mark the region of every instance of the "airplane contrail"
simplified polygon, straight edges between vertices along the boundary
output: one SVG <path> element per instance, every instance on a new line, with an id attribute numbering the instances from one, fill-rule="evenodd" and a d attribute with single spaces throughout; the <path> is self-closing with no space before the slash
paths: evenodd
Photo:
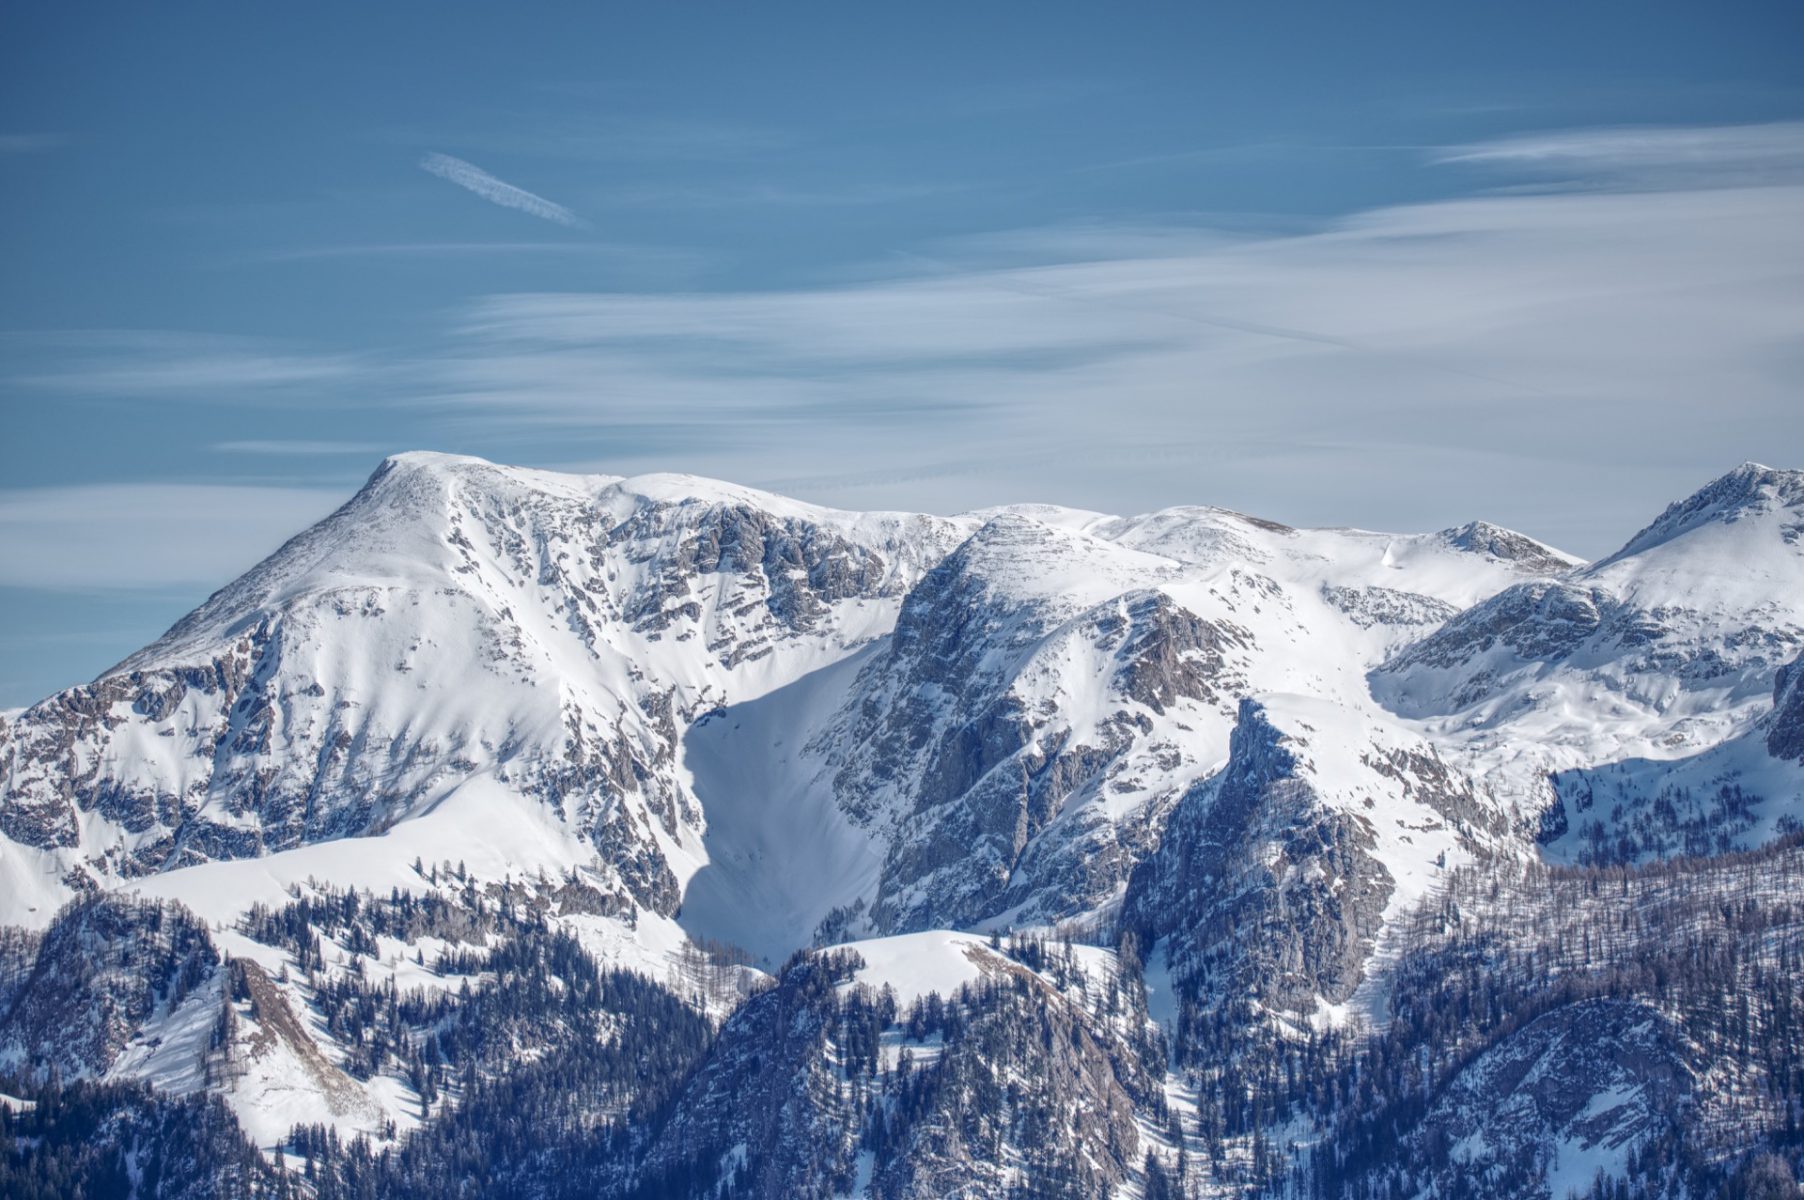
<path id="1" fill-rule="evenodd" d="M 434 152 L 426 154 L 420 161 L 421 168 L 468 190 L 486 200 L 497 205 L 518 210 L 533 216 L 572 228 L 585 228 L 588 224 L 565 207 L 499 179 L 469 162 L 441 153 Z"/>

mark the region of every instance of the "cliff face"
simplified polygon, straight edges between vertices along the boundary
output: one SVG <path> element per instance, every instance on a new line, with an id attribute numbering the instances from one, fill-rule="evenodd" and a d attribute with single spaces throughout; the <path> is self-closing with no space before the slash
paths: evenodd
<path id="1" fill-rule="evenodd" d="M 1773 714 L 1766 738 L 1766 746 L 1773 757 L 1804 762 L 1804 653 L 1780 670 L 1775 675 Z"/>
<path id="2" fill-rule="evenodd" d="M 1230 623 L 1201 619 L 1160 590 L 1130 585 L 1174 575 L 1172 563 L 1018 521 L 993 521 L 923 579 L 904 602 L 886 652 L 867 667 L 842 717 L 814 740 L 832 766 L 835 795 L 841 808 L 886 835 L 890 846 L 868 920 L 874 929 L 892 931 L 970 924 L 1010 911 L 1066 917 L 1093 907 L 1118 887 L 1149 840 L 1148 812 L 1124 812 L 1102 821 L 1090 802 L 1133 779 L 1157 753 L 1196 772 L 1203 765 L 1158 733 L 1161 720 L 1217 710 L 1238 678 L 1250 635 Z"/>
<path id="3" fill-rule="evenodd" d="M 1121 1006 L 1119 986 L 1100 960 L 1049 946 L 915 939 L 904 961 L 917 970 L 943 970 L 942 959 L 953 958 L 971 977 L 959 990 L 902 1005 L 892 987 L 873 988 L 865 960 L 853 949 L 830 950 L 791 962 L 771 989 L 754 997 L 735 1015 L 678 1097 L 639 1174 L 642 1180 L 692 1179 L 705 1188 L 712 1173 L 736 1195 L 771 1197 L 854 1194 L 920 1200 L 956 1193 L 999 1197 L 1024 1187 L 1071 1195 L 1106 1195 L 1137 1177 L 1144 1146 L 1141 1122 L 1161 1087 L 1144 1038 L 1144 1010 Z M 879 943 L 892 971 L 898 964 Z"/>
<path id="4" fill-rule="evenodd" d="M 1127 888 L 1122 921 L 1148 946 L 1159 943 L 1176 984 L 1199 995 L 1254 994 L 1278 1009 L 1304 1015 L 1322 1001 L 1343 1002 L 1358 984 L 1396 882 L 1374 852 L 1378 844 L 1369 817 L 1329 806 L 1312 784 L 1306 742 L 1279 729 L 1264 706 L 1248 699 L 1240 707 L 1228 762 L 1217 775 L 1187 794 L 1173 811 L 1157 851 L 1136 870 Z"/>

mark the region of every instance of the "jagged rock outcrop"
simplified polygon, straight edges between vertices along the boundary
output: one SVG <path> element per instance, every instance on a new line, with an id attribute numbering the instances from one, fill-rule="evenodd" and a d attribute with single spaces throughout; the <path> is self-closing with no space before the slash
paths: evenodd
<path id="1" fill-rule="evenodd" d="M 1774 688 L 1774 710 L 1766 738 L 1767 749 L 1774 757 L 1804 762 L 1804 654 L 1776 672 Z"/>
<path id="2" fill-rule="evenodd" d="M 1575 560 L 1550 546 L 1517 532 L 1482 521 L 1475 521 L 1444 533 L 1449 543 L 1462 549 L 1518 564 L 1528 570 L 1551 575 L 1560 574 L 1576 565 Z"/>
<path id="3" fill-rule="evenodd" d="M 1398 673 L 1417 667 L 1454 667 L 1493 650 L 1505 650 L 1521 660 L 1559 661 L 1568 657 L 1601 631 L 1619 641 L 1625 633 L 1634 644 L 1646 644 L 1658 631 L 1640 624 L 1633 613 L 1624 614 L 1605 591 L 1556 582 L 1536 582 L 1517 585 L 1454 618 L 1443 628 L 1411 647 L 1386 667 Z M 1454 698 L 1454 704 L 1470 704 L 1486 694 L 1477 688 Z"/>
<path id="4" fill-rule="evenodd" d="M 1251 635 L 1230 622 L 1203 620 L 1150 583 L 1176 575 L 1176 564 L 1014 518 L 996 518 L 929 573 L 906 598 L 885 653 L 865 668 L 859 690 L 842 718 L 815 739 L 832 764 L 837 801 L 855 819 L 889 834 L 889 849 L 870 919 L 879 931 L 966 924 L 1024 906 L 1052 918 L 1091 907 L 1120 884 L 1148 841 L 1146 820 L 1100 819 L 1080 799 L 1103 795 L 1150 754 L 1175 759 L 1176 747 L 1157 749 L 1156 718 L 1220 708 L 1236 681 Z M 1061 700 L 1080 688 L 1098 692 L 1079 718 Z M 1060 572 L 1047 579 L 1047 561 L 1060 563 Z"/>
<path id="5" fill-rule="evenodd" d="M 1311 1011 L 1320 1000 L 1344 1001 L 1359 983 L 1395 881 L 1375 853 L 1377 843 L 1371 819 L 1324 805 L 1304 763 L 1308 745 L 1273 725 L 1261 703 L 1250 699 L 1241 702 L 1228 762 L 1218 774 L 1190 791 L 1172 812 L 1157 852 L 1134 872 L 1123 903 L 1122 924 L 1148 946 L 1162 942 L 1172 979 L 1192 994 L 1215 997 L 1255 994 L 1275 1009 L 1301 1014 Z"/>
<path id="6" fill-rule="evenodd" d="M 748 1197 L 867 1195 L 891 1200 L 926 1200 L 939 1196 L 1006 1197 L 1025 1187 L 1068 1196 L 1109 1194 L 1137 1175 L 1142 1142 L 1137 1118 L 1158 1092 L 1145 1044 L 1130 1036 L 1145 1014 L 1102 1012 L 1106 992 L 1072 963 L 1042 951 L 1037 970 L 999 950 L 971 947 L 980 979 L 957 992 L 900 1008 L 891 992 L 875 992 L 855 981 L 865 962 L 849 949 L 820 952 L 791 961 L 773 988 L 752 998 L 730 1022 L 682 1092 L 635 1177 L 642 1187 L 668 1187 L 679 1179 L 695 1192 L 718 1186 Z"/>
<path id="7" fill-rule="evenodd" d="M 1324 585 L 1322 591 L 1324 598 L 1362 629 L 1374 626 L 1438 626 L 1461 611 L 1455 606 L 1430 596 L 1374 586 L 1353 588 Z"/>

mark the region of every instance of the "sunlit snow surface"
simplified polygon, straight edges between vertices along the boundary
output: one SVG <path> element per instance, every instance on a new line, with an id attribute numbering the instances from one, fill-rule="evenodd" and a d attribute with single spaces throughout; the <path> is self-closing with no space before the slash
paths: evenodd
<path id="1" fill-rule="evenodd" d="M 279 906 L 316 880 L 383 893 L 429 887 L 412 864 L 461 863 L 478 882 L 575 875 L 606 891 L 627 886 L 587 833 L 602 816 L 618 815 L 631 845 L 666 865 L 682 899 L 676 913 L 561 917 L 602 960 L 687 986 L 681 961 L 688 936 L 736 944 L 767 968 L 813 940 L 824 918 L 887 898 L 903 914 L 952 877 L 899 875 L 925 819 L 918 808 L 927 756 L 883 759 L 856 731 L 906 721 L 924 748 L 969 717 L 960 706 L 977 693 L 1032 715 L 1030 752 L 1110 743 L 1105 765 L 1080 782 L 1008 870 L 1034 884 L 978 933 L 911 928 L 854 943 L 868 963 L 858 980 L 910 997 L 976 980 L 993 927 L 1107 920 L 1120 888 L 1072 901 L 1060 874 L 1116 847 L 1114 832 L 1162 813 L 1225 761 L 1239 698 L 1257 695 L 1324 803 L 1369 821 L 1399 911 L 1468 852 L 1460 837 L 1372 764 L 1390 753 L 1435 755 L 1472 780 L 1509 830 L 1490 849 L 1532 855 L 1534 820 L 1553 799 L 1550 775 L 1634 802 L 1666 786 L 1738 780 L 1765 797 L 1740 842 L 1759 842 L 1801 807 L 1800 764 L 1774 760 L 1761 742 L 1776 666 L 1804 646 L 1804 475 L 1744 467 L 1667 514 L 1613 557 L 1591 566 L 1487 525 L 1415 535 L 1287 528 L 1215 508 L 1184 508 L 1130 518 L 1029 505 L 952 517 L 844 513 L 689 476 L 563 476 L 438 455 L 402 455 L 334 517 L 301 535 L 107 677 L 123 682 L 102 719 L 70 726 L 56 700 L 0 719 L 0 803 L 56 808 L 64 776 L 95 774 L 134 792 L 181 798 L 184 813 L 257 837 L 260 814 L 239 801 L 245 771 L 338 803 L 374 796 L 376 809 L 353 833 L 260 855 L 133 873 L 123 866 L 171 830 L 71 806 L 71 839 L 45 848 L 0 836 L 0 922 L 42 928 L 85 873 L 99 886 L 179 900 L 211 924 L 226 951 L 280 967 L 280 955 L 231 931 L 252 903 Z M 747 513 L 870 573 L 806 620 L 786 623 L 784 597 L 743 571 L 694 569 L 693 540 L 715 537 L 720 513 Z M 1151 706 L 1122 692 L 1124 621 L 1150 596 L 1224 631 L 1216 695 Z M 335 1099 L 279 1054 L 235 1084 L 228 1098 L 259 1140 L 306 1120 L 365 1130 L 411 1119 L 411 1101 L 383 1078 Z M 929 585 L 975 606 L 965 675 L 941 685 L 895 636 L 899 613 Z M 252 719 L 196 686 L 161 710 L 133 694 L 129 674 L 212 669 L 235 662 L 267 700 L 241 750 L 215 752 Z M 1515 647 L 1501 632 L 1519 588 L 1563 588 L 1606 616 L 1551 650 Z M 193 1086 L 197 1009 L 165 1014 L 119 1068 L 181 1091 Z M 541 771 L 568 759 L 577 730 L 583 747 L 632 756 L 631 788 L 546 796 Z M 1154 1018 L 1172 1020 L 1170 985 L 1154 955 L 1147 983 Z M 436 985 L 396 950 L 378 965 L 404 987 Z M 1547 852 L 1572 857 L 1576 828 Z"/>

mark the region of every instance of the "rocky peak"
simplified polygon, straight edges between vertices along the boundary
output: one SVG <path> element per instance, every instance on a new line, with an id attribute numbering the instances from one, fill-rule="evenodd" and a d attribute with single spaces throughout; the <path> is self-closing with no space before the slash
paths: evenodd
<path id="1" fill-rule="evenodd" d="M 1616 552 L 1595 565 L 1598 569 L 1670 542 L 1711 525 L 1728 525 L 1747 518 L 1786 509 L 1798 514 L 1789 524 L 1787 542 L 1795 542 L 1804 524 L 1804 471 L 1775 469 L 1749 461 L 1709 483 L 1689 497 L 1669 505 L 1651 524 L 1638 533 Z"/>
<path id="2" fill-rule="evenodd" d="M 1473 521 L 1457 528 L 1445 531 L 1442 535 L 1449 544 L 1466 551 L 1513 563 L 1528 571 L 1547 574 L 1561 574 L 1577 564 L 1576 560 L 1526 535 L 1482 521 Z"/>
<path id="3" fill-rule="evenodd" d="M 1278 727 L 1264 702 L 1247 697 L 1239 707 L 1228 761 L 1218 773 L 1192 788 L 1173 809 L 1158 850 L 1135 870 L 1126 888 L 1121 923 L 1147 946 L 1163 940 L 1173 979 L 1191 994 L 1216 997 L 1256 994 L 1274 1008 L 1305 1013 L 1322 999 L 1345 1000 L 1359 981 L 1393 885 L 1391 874 L 1372 852 L 1375 841 L 1368 822 L 1325 804 L 1313 781 L 1301 732 Z"/>

